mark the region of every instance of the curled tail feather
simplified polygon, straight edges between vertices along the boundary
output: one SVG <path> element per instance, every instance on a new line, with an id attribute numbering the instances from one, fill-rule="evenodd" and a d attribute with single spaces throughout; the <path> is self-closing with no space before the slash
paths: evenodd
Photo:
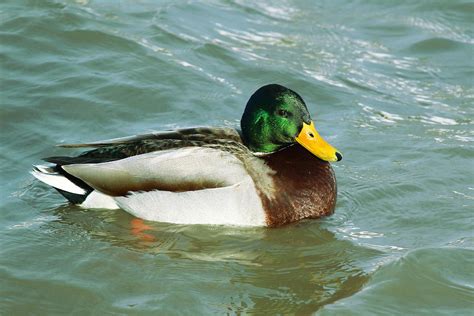
<path id="1" fill-rule="evenodd" d="M 60 166 L 52 166 L 38 165 L 33 167 L 35 168 L 29 172 L 36 178 L 42 182 L 48 185 L 53 187 L 61 194 L 72 203 L 77 204 L 82 203 L 93 190 L 86 184 L 82 181 L 67 174 L 62 170 Z"/>

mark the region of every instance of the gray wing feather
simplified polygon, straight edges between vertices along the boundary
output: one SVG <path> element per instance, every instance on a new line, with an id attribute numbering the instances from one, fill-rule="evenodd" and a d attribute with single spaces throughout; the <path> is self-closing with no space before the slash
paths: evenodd
<path id="1" fill-rule="evenodd" d="M 124 137 L 98 141 L 85 143 L 59 144 L 56 146 L 66 148 L 103 147 L 123 144 L 127 144 L 148 141 L 172 140 L 181 141 L 185 140 L 194 141 L 210 141 L 220 139 L 226 139 L 234 141 L 241 142 L 240 134 L 233 128 L 221 128 L 199 127 L 194 128 L 189 128 L 170 131 L 158 131 L 145 134 Z"/>

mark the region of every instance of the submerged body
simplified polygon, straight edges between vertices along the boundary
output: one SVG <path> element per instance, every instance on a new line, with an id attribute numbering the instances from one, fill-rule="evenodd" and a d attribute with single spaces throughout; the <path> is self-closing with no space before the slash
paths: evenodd
<path id="1" fill-rule="evenodd" d="M 276 85 L 269 85 L 258 90 L 249 101 L 242 119 L 242 132 L 229 128 L 193 128 L 138 136 L 86 144 L 64 145 L 71 148 L 88 147 L 96 148 L 75 157 L 52 157 L 44 159 L 54 165 L 49 166 L 37 166 L 32 173 L 40 180 L 54 187 L 71 202 L 87 208 L 121 208 L 135 216 L 149 220 L 186 224 L 220 224 L 275 227 L 306 218 L 317 218 L 333 213 L 336 200 L 336 180 L 330 164 L 314 156 L 318 155 L 327 160 L 340 160 L 341 155 L 317 135 L 302 99 L 289 89 Z M 270 111 L 262 112 L 265 102 L 269 103 Z M 255 134 L 269 134 L 256 140 Z M 271 128 L 282 130 L 272 134 Z"/>

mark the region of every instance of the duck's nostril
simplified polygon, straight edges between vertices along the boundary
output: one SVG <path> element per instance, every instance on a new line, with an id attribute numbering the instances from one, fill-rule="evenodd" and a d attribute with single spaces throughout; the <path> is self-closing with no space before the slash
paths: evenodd
<path id="1" fill-rule="evenodd" d="M 335 154 L 337 158 L 337 162 L 338 161 L 342 160 L 342 156 L 339 152 L 335 152 L 337 153 Z"/>

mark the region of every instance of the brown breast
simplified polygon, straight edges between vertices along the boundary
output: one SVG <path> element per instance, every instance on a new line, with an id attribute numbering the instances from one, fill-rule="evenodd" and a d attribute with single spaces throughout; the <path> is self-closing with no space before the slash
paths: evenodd
<path id="1" fill-rule="evenodd" d="M 276 193 L 273 199 L 268 198 L 262 195 L 263 206 L 267 215 L 267 224 L 272 227 L 279 226 L 306 218 L 316 218 L 332 214 L 335 208 L 337 191 L 336 181 L 334 172 L 329 163 L 321 160 L 317 158 L 301 146 L 297 144 L 265 157 L 264 158 L 269 167 L 276 171 L 274 178 Z"/>

